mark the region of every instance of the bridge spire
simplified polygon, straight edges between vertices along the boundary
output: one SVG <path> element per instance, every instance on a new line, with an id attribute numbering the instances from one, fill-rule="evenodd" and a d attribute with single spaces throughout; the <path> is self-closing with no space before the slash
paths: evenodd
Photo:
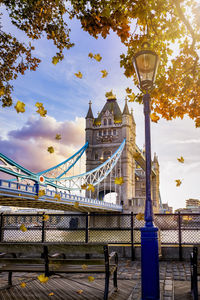
<path id="1" fill-rule="evenodd" d="M 94 119 L 94 118 L 91 106 L 92 103 L 90 99 L 89 103 L 89 107 L 88 112 L 86 118 L 86 119 L 90 119 L 88 118 L 93 119 Z"/>

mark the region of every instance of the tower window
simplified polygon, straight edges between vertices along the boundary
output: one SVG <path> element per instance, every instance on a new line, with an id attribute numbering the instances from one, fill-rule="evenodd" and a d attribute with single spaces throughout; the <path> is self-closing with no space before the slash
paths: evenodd
<path id="1" fill-rule="evenodd" d="M 111 157 L 111 151 L 104 151 L 103 156 L 104 160 L 105 160 Z"/>
<path id="2" fill-rule="evenodd" d="M 103 119 L 105 120 L 103 121 L 104 125 L 107 125 L 107 119 Z"/>
<path id="3" fill-rule="evenodd" d="M 104 130 L 103 133 L 104 137 L 106 134 L 106 130 Z"/>
<path id="4" fill-rule="evenodd" d="M 112 120 L 110 118 L 108 121 L 109 126 L 110 125 L 112 124 Z"/>
<path id="5" fill-rule="evenodd" d="M 98 153 L 95 153 L 95 160 L 98 160 Z"/>
<path id="6" fill-rule="evenodd" d="M 99 136 L 102 136 L 102 131 L 99 131 Z"/>
<path id="7" fill-rule="evenodd" d="M 109 129 L 108 131 L 108 135 L 111 135 L 111 130 Z"/>
<path id="8" fill-rule="evenodd" d="M 116 129 L 113 130 L 113 135 L 116 135 Z"/>

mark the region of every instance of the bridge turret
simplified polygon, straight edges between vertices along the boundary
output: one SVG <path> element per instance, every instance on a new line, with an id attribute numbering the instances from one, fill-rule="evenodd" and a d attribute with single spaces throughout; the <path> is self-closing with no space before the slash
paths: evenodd
<path id="1" fill-rule="evenodd" d="M 153 169 L 155 173 L 155 176 L 152 176 L 152 188 L 153 206 L 154 212 L 156 212 L 158 213 L 160 209 L 159 198 L 159 173 L 160 173 L 159 169 L 159 165 L 158 158 L 155 152 L 154 154 L 154 158 L 152 164 Z"/>

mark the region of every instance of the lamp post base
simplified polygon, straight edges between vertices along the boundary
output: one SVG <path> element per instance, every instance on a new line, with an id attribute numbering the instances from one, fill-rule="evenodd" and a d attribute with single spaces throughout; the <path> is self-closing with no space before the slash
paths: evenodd
<path id="1" fill-rule="evenodd" d="M 159 300 L 160 298 L 159 275 L 159 267 L 158 244 L 158 238 L 157 236 L 158 228 L 152 226 L 150 227 L 144 227 L 140 229 L 141 231 L 141 288 L 142 296 L 141 300 Z"/>

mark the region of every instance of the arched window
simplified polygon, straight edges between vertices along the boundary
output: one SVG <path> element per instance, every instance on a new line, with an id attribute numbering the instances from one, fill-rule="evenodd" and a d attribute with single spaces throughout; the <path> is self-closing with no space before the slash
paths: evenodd
<path id="1" fill-rule="evenodd" d="M 110 118 L 108 121 L 109 126 L 110 125 L 112 125 L 112 120 Z"/>
<path id="2" fill-rule="evenodd" d="M 113 135 L 116 135 L 116 129 L 113 130 Z"/>
<path id="3" fill-rule="evenodd" d="M 104 160 L 105 160 L 111 157 L 111 151 L 106 150 L 105 152 L 104 150 L 103 156 Z"/>
<path id="4" fill-rule="evenodd" d="M 108 131 L 108 135 L 111 135 L 111 130 L 109 129 Z"/>
<path id="5" fill-rule="evenodd" d="M 103 133 L 104 137 L 106 134 L 106 130 L 104 130 Z"/>
<path id="6" fill-rule="evenodd" d="M 103 122 L 104 125 L 107 125 L 107 119 L 104 119 Z"/>
<path id="7" fill-rule="evenodd" d="M 98 160 L 98 153 L 95 153 L 95 160 Z"/>
<path id="8" fill-rule="evenodd" d="M 99 136 L 102 136 L 102 131 L 100 130 L 99 132 Z"/>

